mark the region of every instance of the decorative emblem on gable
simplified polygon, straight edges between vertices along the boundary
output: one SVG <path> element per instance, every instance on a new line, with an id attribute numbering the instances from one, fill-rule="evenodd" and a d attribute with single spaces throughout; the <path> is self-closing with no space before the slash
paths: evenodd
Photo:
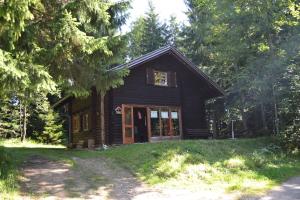
<path id="1" fill-rule="evenodd" d="M 115 109 L 115 113 L 118 114 L 122 114 L 122 108 L 119 106 L 118 105 Z"/>

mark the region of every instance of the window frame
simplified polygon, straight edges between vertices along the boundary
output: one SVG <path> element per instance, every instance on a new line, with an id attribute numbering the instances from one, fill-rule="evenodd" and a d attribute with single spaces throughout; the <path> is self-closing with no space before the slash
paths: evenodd
<path id="1" fill-rule="evenodd" d="M 149 132 L 150 130 L 149 137 L 152 138 L 161 138 L 161 139 L 165 138 L 182 137 L 181 111 L 180 107 L 156 107 L 150 106 L 149 109 Z M 158 111 L 159 129 L 160 134 L 158 135 L 152 135 L 153 130 L 152 128 L 152 124 L 150 115 L 151 111 Z M 163 119 L 166 120 L 168 121 L 168 135 L 163 135 L 162 124 L 162 112 L 168 112 L 168 118 Z M 172 112 L 176 112 L 177 114 L 178 126 L 178 132 L 176 135 L 175 132 L 172 115 Z"/>
<path id="2" fill-rule="evenodd" d="M 73 131 L 74 133 L 78 133 L 80 130 L 80 118 L 79 114 L 76 114 L 74 115 L 72 121 L 73 119 Z"/>
<path id="3" fill-rule="evenodd" d="M 82 127 L 83 131 L 88 131 L 89 129 L 89 115 L 90 114 L 86 113 L 82 115 Z"/>
<path id="4" fill-rule="evenodd" d="M 169 87 L 169 83 L 168 76 L 169 76 L 168 72 L 165 71 L 153 70 L 153 74 L 154 84 L 155 86 L 168 87 Z M 157 82 L 157 74 L 161 74 L 164 79 L 164 84 L 162 80 L 159 80 L 159 82 Z"/>

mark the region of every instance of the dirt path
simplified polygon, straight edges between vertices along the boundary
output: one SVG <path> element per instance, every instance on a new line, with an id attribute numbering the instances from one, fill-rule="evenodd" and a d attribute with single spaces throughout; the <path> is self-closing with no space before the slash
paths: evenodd
<path id="1" fill-rule="evenodd" d="M 262 200 L 300 200 L 300 177 L 296 177 L 287 181 L 280 186 L 268 192 L 266 196 L 257 199 Z"/>
<path id="2" fill-rule="evenodd" d="M 64 163 L 52 161 L 39 156 L 33 156 L 24 165 L 23 169 L 22 188 L 23 197 L 20 199 L 75 199 L 132 200 L 144 200 L 148 199 L 157 200 L 174 199 L 183 200 L 210 200 L 223 199 L 230 200 L 234 197 L 213 191 L 191 191 L 180 189 L 152 188 L 139 181 L 131 174 L 126 170 L 117 166 L 110 161 L 104 158 L 88 159 L 73 158 L 76 164 L 72 169 L 70 165 Z"/>

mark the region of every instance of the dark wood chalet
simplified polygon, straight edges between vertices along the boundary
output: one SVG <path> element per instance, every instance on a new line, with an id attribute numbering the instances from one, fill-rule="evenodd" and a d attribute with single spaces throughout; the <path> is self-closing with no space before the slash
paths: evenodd
<path id="1" fill-rule="evenodd" d="M 124 85 L 118 88 L 110 90 L 105 97 L 105 140 L 107 144 L 127 144 L 143 142 L 149 142 L 167 139 L 179 139 L 209 137 L 209 132 L 205 112 L 205 101 L 209 99 L 218 97 L 224 94 L 222 89 L 205 74 L 201 71 L 182 54 L 173 47 L 167 46 L 152 52 L 112 69 L 115 70 L 126 68 L 130 69 L 130 73 L 124 80 Z M 91 94 L 88 98 L 84 99 L 69 97 L 60 100 L 55 106 L 64 105 L 66 111 L 69 118 L 69 142 L 75 146 L 88 146 L 99 145 L 101 140 L 100 127 L 100 98 L 96 91 L 92 90 Z"/>

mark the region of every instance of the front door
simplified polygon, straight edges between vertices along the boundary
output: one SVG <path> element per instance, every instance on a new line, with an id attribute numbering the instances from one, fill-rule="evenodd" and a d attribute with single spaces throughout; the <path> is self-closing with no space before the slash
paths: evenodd
<path id="1" fill-rule="evenodd" d="M 130 144 L 134 143 L 134 121 L 133 112 L 133 108 L 132 106 L 122 105 L 122 118 L 123 136 L 123 143 L 126 144 Z"/>
<path id="2" fill-rule="evenodd" d="M 147 111 L 145 107 L 135 107 L 133 108 L 134 118 L 134 141 L 135 143 L 139 143 L 148 142 L 148 138 L 147 121 Z"/>

